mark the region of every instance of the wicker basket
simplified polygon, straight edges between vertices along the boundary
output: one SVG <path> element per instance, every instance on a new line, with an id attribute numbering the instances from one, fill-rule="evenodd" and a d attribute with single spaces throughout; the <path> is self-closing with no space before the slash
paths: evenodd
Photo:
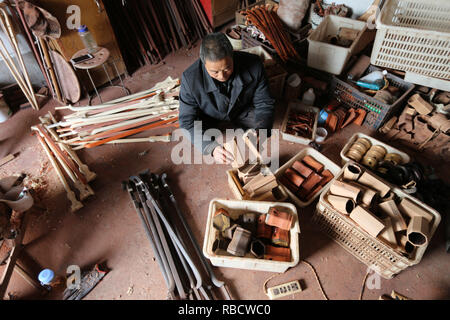
<path id="1" fill-rule="evenodd" d="M 407 258 L 387 244 L 381 240 L 370 235 L 356 223 L 353 220 L 334 209 L 324 198 L 329 192 L 329 186 L 322 193 L 312 220 L 319 228 L 323 232 L 355 257 L 365 264 L 384 278 L 390 279 L 408 267 L 418 264 L 421 260 L 427 246 L 418 248 L 413 258 Z M 412 201 L 432 214 L 434 218 L 430 226 L 430 233 L 429 238 L 431 239 L 439 224 L 441 219 L 441 214 L 395 187 L 390 188 L 398 197 L 403 198 L 407 197 Z M 343 175 L 344 169 L 350 164 L 360 167 L 365 172 L 364 168 L 353 162 L 348 162 L 334 180 L 340 180 Z M 381 179 L 380 180 L 389 185 L 390 184 Z"/>

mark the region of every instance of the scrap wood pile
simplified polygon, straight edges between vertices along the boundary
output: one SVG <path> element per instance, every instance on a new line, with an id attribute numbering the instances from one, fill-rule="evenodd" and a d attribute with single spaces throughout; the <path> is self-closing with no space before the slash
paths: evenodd
<path id="1" fill-rule="evenodd" d="M 450 106 L 450 92 L 433 89 L 433 92 L 428 95 L 425 99 L 417 92 L 409 98 L 402 112 L 399 116 L 394 116 L 387 121 L 379 130 L 387 141 L 397 141 L 417 151 L 424 151 L 427 153 L 447 162 L 450 161 L 448 156 L 450 152 L 450 118 L 449 114 Z"/>
<path id="2" fill-rule="evenodd" d="M 260 30 L 271 44 L 284 63 L 290 60 L 300 61 L 301 59 L 298 53 L 295 49 L 289 35 L 284 28 L 283 23 L 278 16 L 277 13 L 278 5 L 267 5 L 255 6 L 247 10 L 239 12 L 246 17 L 246 25 L 253 25 Z"/>
<path id="3" fill-rule="evenodd" d="M 203 10 L 199 0 L 172 0 L 164 1 L 160 0 L 146 1 L 131 0 L 123 1 L 108 0 L 103 2 L 109 17 L 124 59 L 127 69 L 136 69 L 147 64 L 156 64 L 163 60 L 165 55 L 183 48 L 190 48 L 195 41 L 202 38 L 212 30 L 209 20 Z"/>
<path id="4" fill-rule="evenodd" d="M 177 98 L 179 94 L 179 80 L 168 77 L 165 81 L 158 83 L 151 89 L 111 101 L 102 105 L 81 107 L 65 106 L 56 109 L 68 109 L 75 112 L 66 115 L 61 122 L 48 125 L 47 129 L 56 129 L 59 135 L 60 142 L 74 147 L 74 150 L 85 148 L 90 148 L 106 144 L 118 143 L 151 142 L 159 141 L 164 142 L 170 142 L 170 133 L 164 135 L 150 136 L 143 138 L 127 138 L 133 135 L 143 133 L 149 130 L 178 127 L 178 114 L 179 102 Z"/>

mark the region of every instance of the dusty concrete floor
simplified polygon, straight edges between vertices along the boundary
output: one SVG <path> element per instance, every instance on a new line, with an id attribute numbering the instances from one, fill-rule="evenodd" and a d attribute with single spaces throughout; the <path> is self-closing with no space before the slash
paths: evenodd
<path id="1" fill-rule="evenodd" d="M 121 181 L 145 169 L 158 173 L 167 172 L 171 180 L 175 194 L 198 241 L 202 246 L 209 202 L 213 197 L 233 199 L 232 193 L 228 188 L 225 171 L 229 168 L 224 165 L 174 165 L 170 159 L 171 149 L 176 143 L 158 143 L 102 146 L 94 149 L 79 152 L 80 156 L 99 177 L 91 183 L 96 195 L 86 201 L 84 207 L 74 214 L 70 213 L 64 191 L 36 138 L 31 135 L 30 126 L 38 123 L 38 117 L 54 109 L 57 103 L 51 100 L 38 112 L 28 109 L 18 112 L 8 121 L 0 125 L 0 157 L 13 153 L 20 153 L 16 159 L 0 168 L 0 177 L 24 172 L 34 181 L 47 186 L 39 194 L 39 201 L 45 210 L 33 212 L 25 237 L 26 252 L 39 266 L 50 268 L 60 275 L 64 275 L 68 265 L 78 265 L 82 267 L 106 260 L 111 271 L 85 299 L 166 299 L 166 289 L 163 279 L 140 221 L 128 198 L 128 194 L 121 189 Z M 316 203 L 309 207 L 299 210 L 301 232 L 300 237 L 300 258 L 310 262 L 315 268 L 325 291 L 330 299 L 358 299 L 367 267 L 319 231 L 309 222 Z M 379 289 L 365 290 L 363 299 L 376 299 L 381 295 L 395 290 L 414 299 L 449 299 L 450 295 L 449 255 L 445 253 L 444 226 L 442 222 L 420 264 L 407 269 L 391 280 L 381 279 Z M 144 67 L 126 80 L 126 86 L 134 93 L 150 87 L 169 76 L 180 77 L 183 70 L 196 59 L 198 51 L 197 47 L 190 51 L 180 52 L 167 57 L 164 65 Z M 262 289 L 264 282 L 274 273 L 224 268 L 214 268 L 217 277 L 225 281 L 236 299 L 267 299 Z M 300 264 L 270 281 L 269 286 L 300 278 L 305 291 L 285 299 L 323 299 L 313 273 L 306 265 Z M 367 128 L 352 125 L 327 139 L 321 153 L 340 165 L 339 153 L 349 137 L 357 130 L 368 133 Z M 17 299 L 58 299 L 57 295 L 43 296 L 14 272 L 7 292 Z M 280 140 L 280 166 L 305 146 Z M 411 155 L 436 166 L 437 172 L 445 181 L 450 182 L 448 166 L 408 151 Z M 107 100 L 122 94 L 119 89 L 104 89 L 102 93 Z M 285 105 L 280 103 L 274 128 L 279 128 Z M 29 263 L 30 272 L 39 272 Z M 146 155 L 139 154 L 148 151 Z"/>

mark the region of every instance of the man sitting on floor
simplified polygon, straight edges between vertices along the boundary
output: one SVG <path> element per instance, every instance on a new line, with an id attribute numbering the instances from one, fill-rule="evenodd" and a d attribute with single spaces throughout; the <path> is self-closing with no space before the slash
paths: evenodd
<path id="1" fill-rule="evenodd" d="M 244 52 L 234 51 L 228 38 L 222 33 L 210 33 L 203 39 L 200 49 L 200 58 L 183 73 L 181 82 L 180 95 L 179 121 L 181 127 L 189 131 L 191 142 L 205 155 L 212 155 L 217 162 L 230 163 L 234 156 L 215 140 L 209 141 L 205 138 L 200 141 L 194 141 L 194 121 L 202 121 L 202 132 L 212 128 L 216 128 L 225 122 L 231 123 L 235 128 L 250 129 L 267 129 L 269 137 L 273 123 L 274 113 L 274 101 L 269 92 L 268 82 L 266 77 L 261 59 L 256 55 Z"/>

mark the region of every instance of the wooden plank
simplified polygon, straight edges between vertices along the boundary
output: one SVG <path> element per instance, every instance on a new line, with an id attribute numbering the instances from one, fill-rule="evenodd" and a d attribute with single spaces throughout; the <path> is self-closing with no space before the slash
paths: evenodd
<path id="1" fill-rule="evenodd" d="M 4 165 L 5 164 L 10 161 L 11 161 L 16 157 L 12 154 L 10 154 L 6 156 L 0 160 L 0 166 Z"/>
<path id="2" fill-rule="evenodd" d="M 75 72 L 71 66 L 60 54 L 55 51 L 48 51 L 51 57 L 54 64 L 55 71 L 57 75 L 62 93 L 64 98 L 68 100 L 73 103 L 78 102 L 81 96 L 81 90 L 79 82 Z"/>

